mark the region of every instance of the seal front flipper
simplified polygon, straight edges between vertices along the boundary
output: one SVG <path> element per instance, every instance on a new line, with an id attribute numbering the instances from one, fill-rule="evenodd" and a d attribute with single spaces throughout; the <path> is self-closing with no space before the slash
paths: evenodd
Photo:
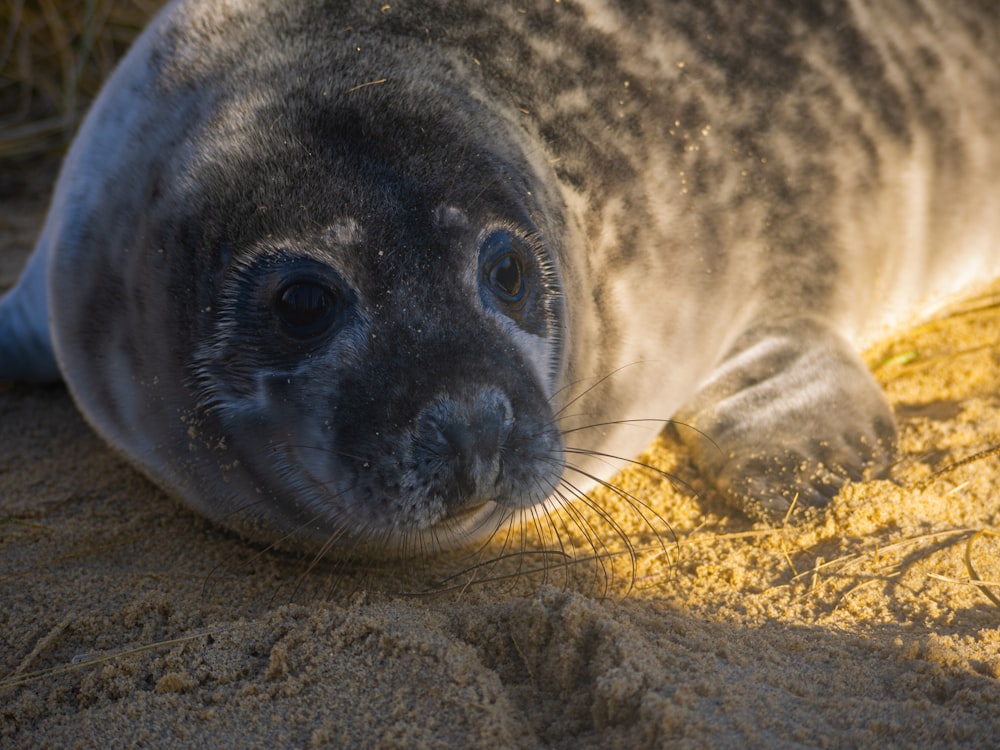
<path id="1" fill-rule="evenodd" d="M 894 417 L 878 384 L 848 343 L 828 325 L 815 319 L 794 318 L 770 321 L 754 326 L 742 335 L 696 395 L 675 415 L 678 435 L 691 451 L 695 465 L 726 499 L 752 517 L 772 523 L 781 523 L 794 501 L 797 507 L 826 505 L 848 478 L 860 479 L 865 471 L 885 470 L 892 458 L 896 433 Z"/>
<path id="2" fill-rule="evenodd" d="M 59 380 L 61 376 L 55 359 L 49 327 L 46 282 L 48 262 L 48 244 L 43 235 L 16 285 L 0 301 L 0 381 L 21 380 L 44 382 Z"/>

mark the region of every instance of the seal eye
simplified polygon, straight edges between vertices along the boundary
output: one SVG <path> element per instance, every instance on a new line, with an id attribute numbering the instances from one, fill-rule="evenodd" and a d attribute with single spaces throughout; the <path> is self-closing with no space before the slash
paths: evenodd
<path id="1" fill-rule="evenodd" d="M 494 231 L 484 240 L 480 250 L 480 257 L 482 286 L 507 313 L 518 311 L 527 301 L 529 286 L 531 253 L 523 241 L 513 236 L 507 231 Z"/>
<path id="2" fill-rule="evenodd" d="M 494 294 L 508 304 L 515 304 L 523 298 L 525 291 L 525 285 L 523 281 L 524 271 L 522 261 L 512 252 L 500 256 L 487 270 L 488 282 Z"/>
<path id="3" fill-rule="evenodd" d="M 283 329 L 290 336 L 296 339 L 305 340 L 317 337 L 329 330 L 335 320 L 337 312 L 337 297 L 331 290 L 317 283 L 309 281 L 295 281 L 284 286 L 275 296 L 274 308 Z"/>

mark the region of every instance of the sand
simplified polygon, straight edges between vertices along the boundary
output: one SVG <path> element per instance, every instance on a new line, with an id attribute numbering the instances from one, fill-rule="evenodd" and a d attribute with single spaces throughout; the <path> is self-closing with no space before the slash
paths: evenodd
<path id="1" fill-rule="evenodd" d="M 997 335 L 1000 319 L 994 296 L 965 303 L 965 311 L 915 328 L 868 353 L 900 416 L 903 449 L 892 479 L 848 486 L 825 512 L 793 528 L 768 529 L 730 512 L 701 488 L 681 449 L 661 438 L 645 459 L 655 468 L 625 472 L 618 483 L 649 506 L 640 515 L 608 491 L 596 497 L 620 528 L 590 513 L 590 538 L 578 530 L 561 535 L 565 554 L 524 552 L 492 565 L 473 564 L 504 552 L 499 544 L 483 555 L 393 565 L 323 564 L 257 549 L 189 513 L 117 458 L 87 427 L 62 386 L 2 385 L 0 400 L 0 747 L 829 747 L 996 746 L 1000 737 L 1000 504 L 995 488 L 1000 454 L 958 462 L 997 445 L 1000 423 Z M 0 289 L 12 283 L 41 223 L 53 165 L 29 163 L 0 175 Z"/>

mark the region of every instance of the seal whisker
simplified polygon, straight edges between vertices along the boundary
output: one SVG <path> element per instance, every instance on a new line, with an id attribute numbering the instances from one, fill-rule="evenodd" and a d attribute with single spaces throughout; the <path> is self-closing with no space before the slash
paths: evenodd
<path id="1" fill-rule="evenodd" d="M 554 419 L 558 420 L 570 406 L 575 404 L 585 397 L 589 395 L 597 388 L 602 385 L 615 376 L 629 368 L 643 364 L 649 364 L 639 361 L 626 363 L 603 375 L 597 376 L 597 380 L 592 383 L 581 392 L 572 397 L 558 409 L 554 412 Z M 555 392 L 549 400 L 554 400 L 564 392 L 592 378 L 582 378 L 566 384 Z"/>
<path id="2" fill-rule="evenodd" d="M 624 501 L 633 509 L 656 539 L 665 553 L 661 528 L 669 534 L 675 544 L 679 542 L 671 525 L 656 508 L 639 497 L 606 480 L 590 477 L 599 485 L 607 489 Z M 652 521 L 647 515 L 652 515 Z M 578 471 L 571 467 L 571 470 Z"/>
<path id="3" fill-rule="evenodd" d="M 513 586 L 518 579 L 528 575 L 541 574 L 543 586 L 547 583 L 549 574 L 552 569 L 549 559 L 554 556 L 566 563 L 574 560 L 574 556 L 563 547 L 563 536 L 555 525 L 555 514 L 540 513 L 537 506 L 529 506 L 518 511 L 518 518 L 506 516 L 516 522 L 506 524 L 506 532 L 502 541 L 500 551 L 463 568 L 442 579 L 433 590 L 439 592 L 465 588 L 471 585 L 508 580 Z M 549 535 L 544 529 L 550 524 L 560 549 L 529 549 L 523 529 L 526 525 L 534 528 L 539 541 L 544 544 Z M 516 561 L 516 568 L 513 572 L 496 574 L 491 571 L 506 561 Z M 542 564 L 532 568 L 524 568 L 531 558 L 542 559 Z M 457 587 L 448 586 L 451 582 L 470 575 L 474 576 Z M 480 557 L 490 550 L 491 545 L 487 543 L 481 546 L 476 553 Z M 482 571 L 490 571 L 484 578 L 475 575 Z M 517 549 L 513 549 L 513 539 L 517 539 Z"/>
<path id="4" fill-rule="evenodd" d="M 596 514 L 601 521 L 608 526 L 621 541 L 630 564 L 629 590 L 633 584 L 637 569 L 637 556 L 634 545 L 629 535 L 614 516 L 599 504 L 568 481 L 564 480 L 562 485 L 569 487 L 578 500 Z M 588 528 L 592 528 L 580 511 L 571 502 L 564 506 L 567 512 L 572 514 L 581 528 L 585 523 Z M 594 533 L 601 549 L 611 552 L 603 538 L 599 533 Z M 639 515 L 648 526 L 648 520 L 639 512 Z M 596 549 L 595 555 L 602 557 Z M 610 573 L 614 574 L 613 568 Z"/>
<path id="5" fill-rule="evenodd" d="M 581 448 L 566 447 L 566 452 L 570 454 L 605 458 L 618 463 L 636 467 L 652 472 L 667 480 L 675 487 L 681 487 L 695 496 L 699 495 L 693 486 L 679 477 L 652 464 L 635 459 L 604 452 Z M 566 468 L 574 468 L 569 463 Z"/>
<path id="6" fill-rule="evenodd" d="M 530 514 L 540 543 L 546 548 L 548 544 L 549 529 L 558 547 L 558 553 L 568 559 L 572 559 L 572 555 L 567 551 L 563 536 L 560 532 L 557 520 L 562 523 L 562 516 L 559 509 L 549 513 L 542 512 L 537 505 L 529 507 L 526 512 Z M 547 567 L 543 572 L 542 584 L 547 584 L 549 573 Z M 526 540 L 522 534 L 522 542 L 521 551 L 523 555 L 526 551 Z M 564 586 L 568 583 L 564 580 Z"/>
<path id="7" fill-rule="evenodd" d="M 511 553 L 504 558 L 495 558 L 483 563 L 482 568 L 498 565 L 508 559 L 516 559 L 521 564 L 534 557 L 541 557 L 545 562 L 534 568 L 524 568 L 519 566 L 516 571 L 493 574 L 485 577 L 448 586 L 437 586 L 429 590 L 417 592 L 396 592 L 402 596 L 422 597 L 431 594 L 440 594 L 464 591 L 474 586 L 479 586 L 506 581 L 511 581 L 513 586 L 519 580 L 535 574 L 544 574 L 554 566 L 546 559 L 560 554 L 557 550 L 528 550 L 524 552 Z M 571 557 L 558 564 L 559 568 L 567 569 L 576 565 L 592 561 L 592 557 L 582 558 Z M 462 570 L 448 577 L 452 580 L 460 577 L 468 571 Z"/>
<path id="8" fill-rule="evenodd" d="M 563 481 L 560 493 L 564 503 L 552 513 L 564 524 L 571 523 L 583 536 L 592 553 L 588 558 L 598 563 L 603 579 L 601 596 L 607 596 L 614 584 L 614 567 L 609 571 L 605 561 L 605 555 L 612 552 L 600 531 L 594 527 L 582 512 L 575 506 L 574 499 L 565 497 L 562 492 L 567 491 L 576 496 L 576 501 L 582 502 L 590 507 L 587 496 L 568 483 Z M 601 509 L 594 508 L 597 513 L 601 516 Z M 594 569 L 595 579 L 598 571 Z"/>
<path id="9" fill-rule="evenodd" d="M 600 422 L 595 422 L 589 423 L 575 427 L 559 430 L 564 437 L 568 435 L 593 429 L 599 429 L 604 427 L 633 424 L 638 425 L 655 424 L 664 427 L 674 424 L 674 420 L 668 419 L 646 418 L 636 418 L 632 419 L 611 420 Z"/>
<path id="10" fill-rule="evenodd" d="M 465 565 L 455 572 L 450 574 L 434 585 L 433 591 L 438 592 L 454 590 L 447 584 L 464 576 L 471 576 L 457 589 L 461 589 L 493 579 L 492 575 L 483 579 L 476 575 L 483 570 L 490 570 L 506 560 L 511 559 L 521 560 L 527 552 L 523 549 L 507 552 L 512 544 L 512 538 L 515 534 L 516 525 L 511 522 L 512 516 L 504 515 L 494 527 L 493 532 L 476 547 L 469 555 L 475 562 Z M 496 535 L 500 533 L 501 528 L 505 528 L 499 553 L 491 553 Z"/>
<path id="11" fill-rule="evenodd" d="M 526 559 L 530 557 L 558 557 L 564 562 L 573 561 L 573 557 L 558 550 L 543 549 L 541 550 L 520 550 L 499 555 L 473 564 L 443 578 L 438 582 L 441 588 L 436 588 L 435 591 L 448 590 L 449 584 L 469 574 L 482 570 L 488 569 L 508 560 L 516 560 L 519 564 L 517 571 L 509 574 L 505 574 L 501 577 L 505 579 L 510 578 L 514 579 L 536 572 L 544 572 L 542 568 L 526 571 L 522 570 L 520 565 Z M 480 584 L 499 579 L 489 577 L 467 581 L 459 587 L 464 588 L 471 585 Z"/>
<path id="12" fill-rule="evenodd" d="M 676 536 L 670 524 L 653 506 L 609 481 L 583 471 L 569 464 L 567 468 L 578 473 L 612 492 L 632 507 L 651 531 L 659 538 L 660 535 L 655 526 L 645 514 L 649 513 L 660 524 L 665 528 L 676 541 Z M 669 474 L 662 472 L 654 467 L 649 467 L 662 474 L 672 481 L 676 479 Z M 585 502 L 594 502 L 589 496 L 585 495 Z M 686 483 L 675 480 L 687 487 Z M 637 462 L 638 465 L 643 466 L 643 464 Z"/>
<path id="13" fill-rule="evenodd" d="M 612 492 L 629 505 L 656 539 L 662 551 L 667 553 L 663 537 L 658 525 L 665 529 L 677 544 L 677 538 L 669 522 L 651 505 L 640 498 L 609 481 L 600 478 L 579 469 L 569 464 L 567 468 L 578 473 Z M 587 493 L 579 493 L 578 498 L 599 513 L 603 510 L 598 505 Z M 655 467 L 648 467 L 672 481 L 680 481 L 668 473 L 662 471 Z M 626 534 L 623 540 L 630 545 L 630 537 Z M 613 528 L 617 522 L 612 515 L 611 519 Z M 639 461 L 634 463 L 644 467 Z M 680 482 L 686 487 L 690 489 L 686 483 Z"/>

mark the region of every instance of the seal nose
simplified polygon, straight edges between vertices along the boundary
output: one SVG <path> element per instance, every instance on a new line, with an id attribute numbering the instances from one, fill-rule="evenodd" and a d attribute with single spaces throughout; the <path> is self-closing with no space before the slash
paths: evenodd
<path id="1" fill-rule="evenodd" d="M 451 451 L 452 456 L 463 466 L 471 466 L 476 460 L 492 456 L 498 452 L 503 424 L 503 418 L 499 411 L 472 414 L 468 423 L 453 421 L 440 425 L 440 430 Z"/>
<path id="2" fill-rule="evenodd" d="M 439 467 L 437 492 L 443 497 L 452 512 L 471 506 L 479 505 L 491 498 L 501 471 L 501 452 L 513 426 L 513 410 L 509 399 L 497 389 L 489 388 L 470 398 L 443 397 L 437 399 L 423 411 L 418 419 L 418 433 L 424 446 L 436 457 Z"/>

